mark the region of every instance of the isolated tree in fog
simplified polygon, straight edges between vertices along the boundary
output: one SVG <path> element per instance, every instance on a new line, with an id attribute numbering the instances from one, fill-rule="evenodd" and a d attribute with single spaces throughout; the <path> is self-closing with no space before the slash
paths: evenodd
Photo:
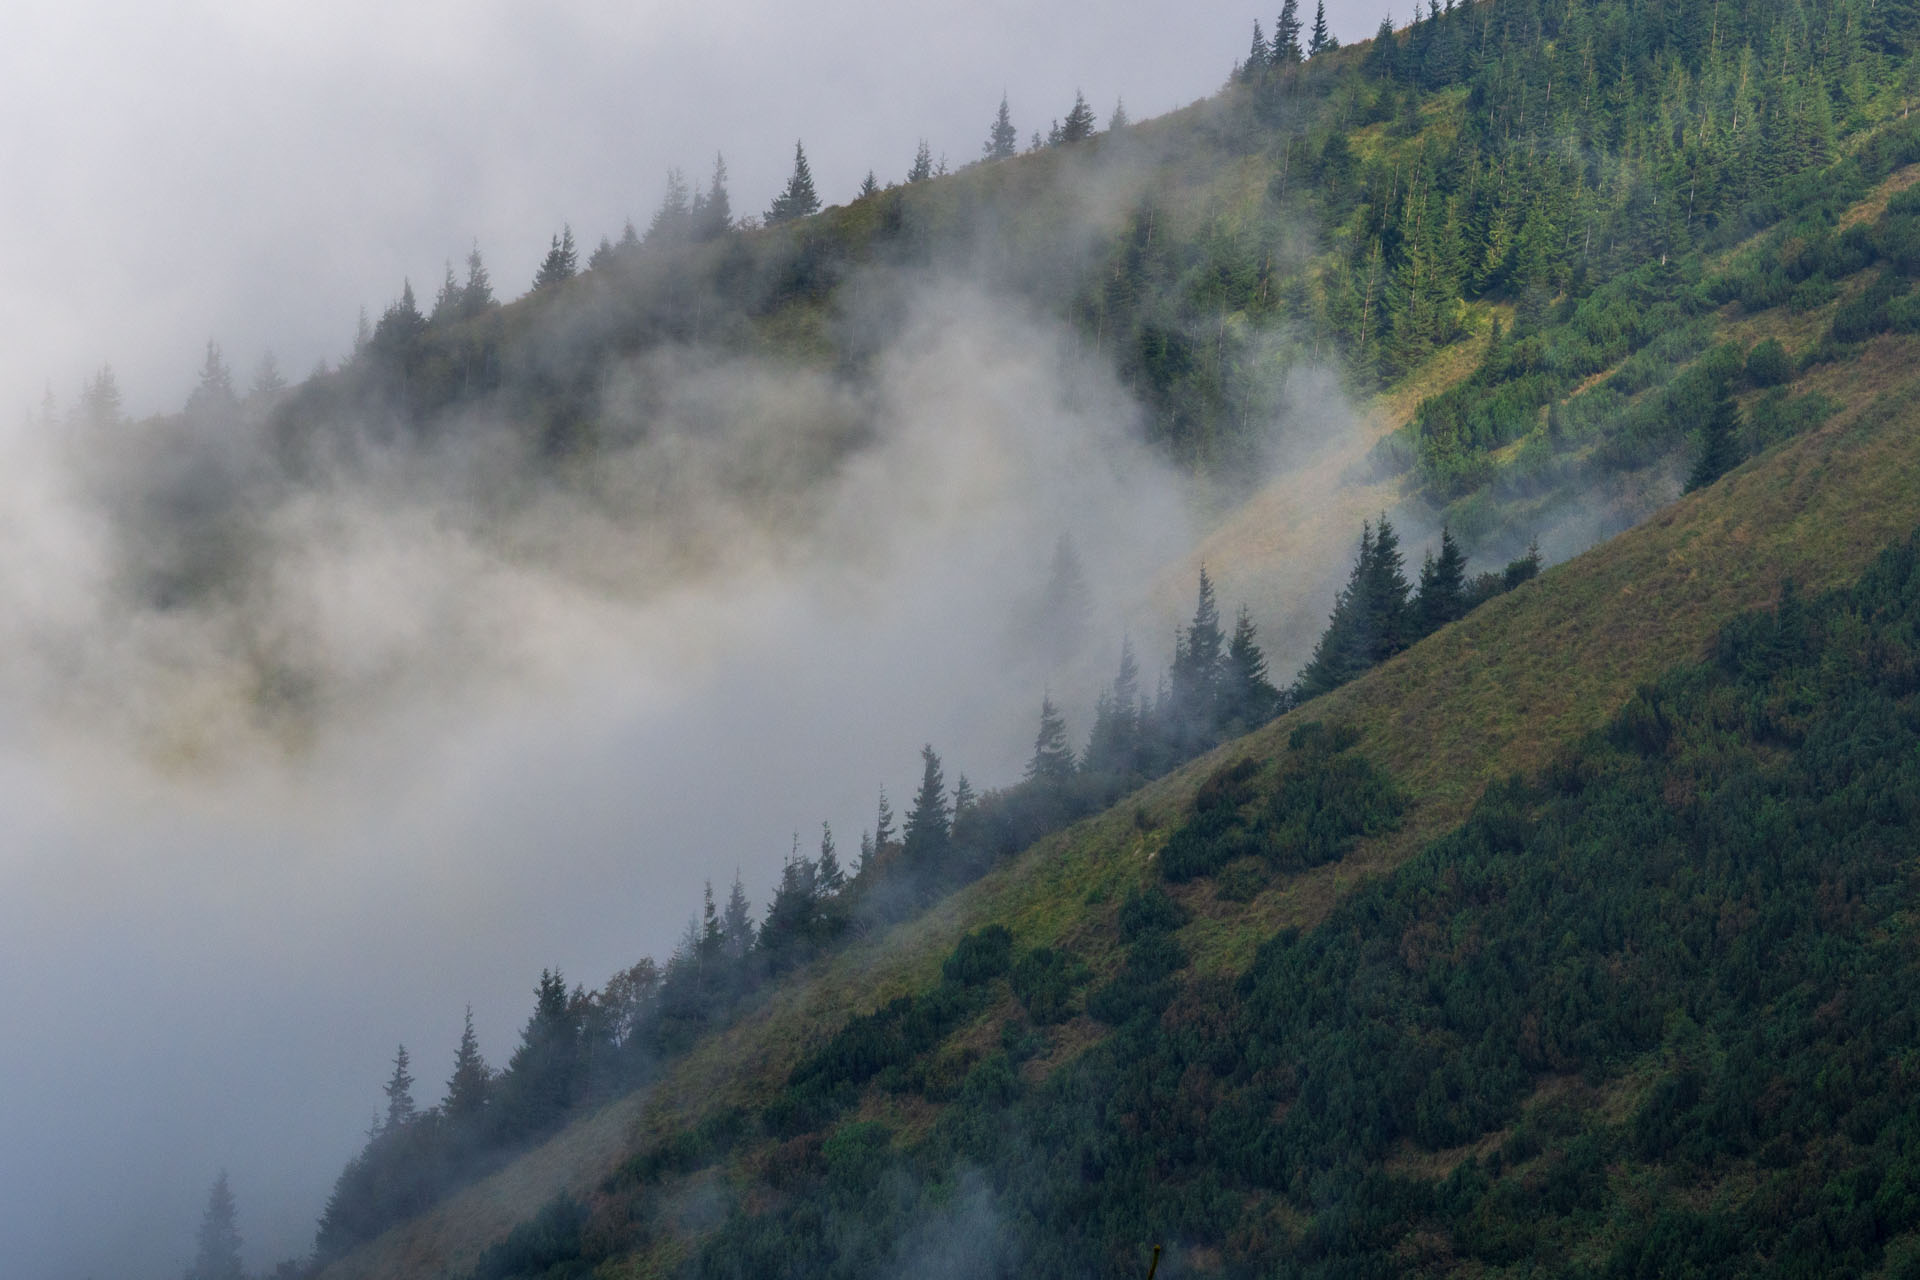
<path id="1" fill-rule="evenodd" d="M 1064 143 L 1073 143 L 1091 138 L 1095 132 L 1095 117 L 1083 94 L 1077 91 L 1075 101 L 1061 127 L 1060 141 Z"/>
<path id="2" fill-rule="evenodd" d="M 818 211 L 821 206 L 804 152 L 803 145 L 797 140 L 793 170 L 786 190 L 773 201 L 765 217 L 768 225 L 776 225 L 808 216 Z"/>
<path id="3" fill-rule="evenodd" d="M 409 1055 L 403 1044 L 398 1047 L 394 1060 L 392 1076 L 384 1088 L 388 1102 L 385 1129 L 395 1131 L 404 1127 L 415 1118 L 416 1108 L 411 1092 L 414 1078 L 410 1073 Z"/>
<path id="4" fill-rule="evenodd" d="M 537 290 L 561 283 L 574 277 L 578 269 L 577 247 L 569 224 L 563 224 L 563 233 L 552 238 L 549 251 L 536 274 L 533 286 Z"/>
<path id="5" fill-rule="evenodd" d="M 1109 133 L 1119 131 L 1128 127 L 1131 122 L 1125 108 L 1123 99 L 1116 99 L 1116 105 L 1110 116 L 1107 128 Z"/>
<path id="6" fill-rule="evenodd" d="M 240 1237 L 237 1230 L 236 1209 L 226 1172 L 222 1169 L 213 1185 L 198 1233 L 195 1261 L 186 1274 L 186 1280 L 245 1280 L 245 1271 L 240 1258 Z"/>
<path id="7" fill-rule="evenodd" d="M 983 159 L 994 160 L 1009 158 L 1016 154 L 1018 143 L 1017 131 L 1011 120 L 1008 100 L 1004 93 L 995 118 L 990 128 L 988 137 L 983 146 Z"/>
<path id="8" fill-rule="evenodd" d="M 912 184 L 925 181 L 933 177 L 933 166 L 929 144 L 925 139 L 921 139 L 918 144 L 913 162 L 907 174 L 907 181 Z"/>

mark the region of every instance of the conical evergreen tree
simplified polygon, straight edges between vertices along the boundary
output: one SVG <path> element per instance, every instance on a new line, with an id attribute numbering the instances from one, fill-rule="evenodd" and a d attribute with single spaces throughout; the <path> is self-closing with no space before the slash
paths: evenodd
<path id="1" fill-rule="evenodd" d="M 1096 129 L 1094 113 L 1081 92 L 1076 91 L 1075 103 L 1062 124 L 1060 138 L 1061 143 L 1072 143 L 1086 140 L 1093 136 Z"/>
<path id="2" fill-rule="evenodd" d="M 1270 55 L 1265 35 L 1260 22 L 1256 19 L 1253 24 L 1251 46 L 1240 72 L 1242 82 L 1251 83 L 1259 80 L 1267 72 Z"/>
<path id="3" fill-rule="evenodd" d="M 1142 728 L 1137 665 L 1129 637 L 1123 637 L 1119 671 L 1109 691 L 1103 693 L 1096 707 L 1095 719 L 1082 766 L 1089 772 L 1124 775 L 1141 768 L 1140 740 Z"/>
<path id="4" fill-rule="evenodd" d="M 821 203 L 817 195 L 802 144 L 797 141 L 793 171 L 786 189 L 770 206 L 765 221 L 770 225 L 776 225 L 812 215 L 820 209 Z"/>
<path id="5" fill-rule="evenodd" d="M 986 141 L 983 145 L 983 158 L 990 160 L 1006 159 L 1016 154 L 1018 143 L 1017 132 L 1011 120 L 1007 98 L 1004 94 Z"/>
<path id="6" fill-rule="evenodd" d="M 1413 607 L 1418 634 L 1424 636 L 1463 616 L 1466 610 L 1466 559 L 1447 527 L 1443 526 L 1438 558 L 1428 556 L 1423 564 Z"/>
<path id="7" fill-rule="evenodd" d="M 1282 68 L 1297 65 L 1303 58 L 1300 40 L 1302 25 L 1298 15 L 1297 0 L 1284 0 L 1274 32 L 1271 59 L 1272 63 Z"/>
<path id="8" fill-rule="evenodd" d="M 1338 43 L 1331 33 L 1326 20 L 1324 0 L 1318 0 L 1315 17 L 1311 29 L 1307 50 L 1309 58 L 1338 47 Z"/>
<path id="9" fill-rule="evenodd" d="M 1371 620 L 1374 612 L 1369 597 L 1373 556 L 1373 530 L 1364 525 L 1361 547 L 1346 585 L 1338 595 L 1334 609 L 1310 659 L 1295 681 L 1295 702 L 1315 697 L 1345 683 L 1372 665 Z"/>
<path id="10" fill-rule="evenodd" d="M 395 1055 L 392 1076 L 384 1088 L 387 1099 L 386 1131 L 393 1132 L 405 1127 L 415 1119 L 416 1109 L 411 1090 L 414 1079 L 410 1073 L 409 1056 L 404 1045 L 400 1045 Z"/>
<path id="11" fill-rule="evenodd" d="M 711 241 L 725 235 L 733 226 L 730 199 L 727 188 L 727 169 L 723 155 L 717 154 L 708 189 L 703 193 L 695 197 L 690 218 L 690 225 L 693 238 L 698 241 Z"/>
<path id="12" fill-rule="evenodd" d="M 578 269 L 577 250 L 570 225 L 563 224 L 563 233 L 552 238 L 549 252 L 536 274 L 533 284 L 535 290 L 551 287 L 574 277 Z"/>
<path id="13" fill-rule="evenodd" d="M 908 172 L 907 179 L 908 183 L 920 183 L 933 177 L 933 166 L 929 143 L 925 139 L 921 139 L 918 144 L 913 162 Z"/>
<path id="14" fill-rule="evenodd" d="M 1724 380 L 1700 430 L 1701 443 L 1700 451 L 1685 486 L 1685 492 L 1691 492 L 1709 486 L 1741 461 L 1739 442 L 1740 412 L 1733 398 L 1730 384 Z"/>
<path id="15" fill-rule="evenodd" d="M 439 289 L 429 320 L 436 325 L 443 325 L 458 319 L 462 311 L 464 292 L 455 275 L 451 260 L 447 260 L 445 267 L 443 282 Z"/>
<path id="16" fill-rule="evenodd" d="M 1034 753 L 1027 767 L 1025 776 L 1027 781 L 1054 784 L 1065 782 L 1075 771 L 1074 753 L 1069 743 L 1064 720 L 1048 695 L 1043 697 L 1039 729 L 1036 736 Z"/>
<path id="17" fill-rule="evenodd" d="M 951 815 L 939 758 L 929 744 L 922 748 L 923 777 L 902 829 L 902 854 L 907 865 L 922 873 L 940 868 L 949 842 Z"/>
<path id="18" fill-rule="evenodd" d="M 1368 625 L 1371 662 L 1381 662 L 1406 647 L 1409 628 L 1409 586 L 1404 575 L 1404 565 L 1396 532 L 1383 514 L 1374 533 L 1371 558 L 1366 567 L 1367 581 L 1366 601 L 1369 611 Z"/>
<path id="19" fill-rule="evenodd" d="M 471 1005 L 466 1008 L 462 1035 L 456 1054 L 453 1072 L 448 1081 L 444 1109 L 447 1116 L 457 1122 L 471 1122 L 486 1110 L 491 1094 L 492 1074 L 480 1052 L 474 1029 Z"/>
<path id="20" fill-rule="evenodd" d="M 862 182 L 857 194 L 857 198 L 863 199 L 878 193 L 880 189 L 874 171 L 870 169 Z"/>
<path id="21" fill-rule="evenodd" d="M 1123 99 L 1116 99 L 1116 105 L 1110 116 L 1107 128 L 1108 133 L 1117 132 L 1128 128 L 1132 122 L 1125 108 Z"/>
<path id="22" fill-rule="evenodd" d="M 692 197 L 683 172 L 677 167 L 668 169 L 662 200 L 651 218 L 643 243 L 678 243 L 690 233 L 693 209 Z"/>
<path id="23" fill-rule="evenodd" d="M 839 894 L 845 887 L 846 878 L 837 856 L 837 851 L 830 824 L 823 821 L 819 856 L 817 864 L 817 878 L 821 895 L 830 897 Z"/>
<path id="24" fill-rule="evenodd" d="M 723 953 L 735 961 L 743 960 L 752 947 L 754 939 L 754 926 L 740 873 L 736 871 L 722 919 Z"/>
<path id="25" fill-rule="evenodd" d="M 1255 630 L 1248 610 L 1242 605 L 1227 651 L 1222 680 L 1220 718 L 1225 733 L 1237 735 L 1267 722 L 1280 712 L 1282 699 L 1278 691 L 1270 682 L 1266 658 L 1257 643 Z"/>
<path id="26" fill-rule="evenodd" d="M 187 1280 L 245 1280 L 245 1272 L 239 1253 L 241 1240 L 237 1230 L 236 1208 L 226 1172 L 222 1169 L 212 1187 L 202 1222 L 197 1232 L 195 1261 L 187 1273 Z"/>
<path id="27" fill-rule="evenodd" d="M 1170 674 L 1173 722 L 1169 726 L 1176 750 L 1186 756 L 1212 743 L 1219 721 L 1219 706 L 1224 640 L 1213 585 L 1203 564 L 1200 571 L 1196 607 L 1193 620 L 1178 641 Z"/>
<path id="28" fill-rule="evenodd" d="M 476 243 L 466 257 L 467 278 L 462 290 L 461 311 L 463 318 L 473 318 L 496 305 L 488 272 Z"/>

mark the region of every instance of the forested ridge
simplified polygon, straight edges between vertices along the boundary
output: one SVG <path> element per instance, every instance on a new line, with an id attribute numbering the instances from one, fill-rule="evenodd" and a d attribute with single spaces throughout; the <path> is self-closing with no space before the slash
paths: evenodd
<path id="1" fill-rule="evenodd" d="M 1368 524 L 1319 644 L 1295 677 L 1271 673 L 1245 613 L 1226 625 L 1205 572 L 1155 695 L 1130 648 L 1080 739 L 1048 699 L 1024 779 L 979 793 L 928 745 L 898 823 L 885 793 L 856 848 L 796 846 L 769 901 L 712 891 L 666 963 L 645 960 L 593 991 L 546 972 L 510 1063 L 489 1069 L 468 1026 L 439 1105 L 415 1106 L 417 1056 L 395 1056 L 383 1113 L 322 1214 L 315 1263 L 337 1259 L 755 1016 L 820 961 L 942 907 L 952 893 L 1093 814 L 1135 824 L 1152 865 L 1119 899 L 1055 905 L 1105 936 L 1077 947 L 978 921 L 929 981 L 817 1032 L 782 1077 L 643 1143 L 611 1179 L 549 1206 L 478 1260 L 475 1277 L 574 1276 L 647 1258 L 695 1275 L 874 1275 L 955 1249 L 981 1274 L 1130 1274 L 1162 1242 L 1181 1273 L 1359 1275 L 1543 1269 L 1556 1274 L 1901 1274 L 1920 1254 L 1908 1140 L 1905 921 L 1915 756 L 1913 545 L 1895 549 L 1855 588 L 1746 618 L 1542 772 L 1491 786 L 1466 821 L 1385 879 L 1351 889 L 1315 928 L 1272 935 L 1239 972 L 1191 963 L 1233 910 L 1397 831 L 1422 797 L 1312 703 L 1540 573 L 1537 533 L 1604 494 L 1619 528 L 1845 411 L 1845 372 L 1885 335 L 1920 334 L 1920 196 L 1904 185 L 1920 156 L 1918 15 L 1905 3 L 1433 3 L 1408 26 L 1342 49 L 1289 3 L 1209 101 L 1157 121 L 1097 123 L 1085 101 L 1023 150 L 1003 102 L 977 164 L 936 168 L 924 143 L 906 180 L 824 209 L 804 155 L 763 219 L 735 218 L 723 161 L 697 192 L 675 174 L 653 219 L 581 258 L 570 227 L 556 234 L 530 295 L 502 305 L 477 248 L 423 308 L 409 283 L 339 366 L 291 388 L 269 367 L 241 394 L 213 348 L 184 418 L 257 433 L 282 476 L 311 474 L 348 446 L 433 452 L 482 415 L 511 424 L 528 465 L 574 485 L 623 440 L 601 401 L 610 368 L 650 352 L 701 346 L 859 376 L 885 326 L 847 319 L 877 274 L 932 284 L 965 270 L 1056 315 L 1128 385 L 1157 446 L 1230 496 L 1272 437 L 1317 429 L 1286 397 L 1290 376 L 1331 366 L 1348 395 L 1417 391 L 1415 411 L 1364 464 L 1444 531 L 1413 572 L 1386 516 Z M 1296 707 L 1285 752 L 1210 769 L 1175 823 L 1156 827 L 1141 786 Z M 145 590 L 168 607 L 229 591 L 241 565 L 191 539 L 143 565 Z M 114 424 L 119 395 L 103 371 L 78 412 Z M 690 1226 L 680 1202 L 699 1183 L 726 1212 Z M 1095 207 L 1078 194 L 1105 174 L 1127 198 Z M 859 442 L 854 430 L 809 461 L 825 472 Z"/>

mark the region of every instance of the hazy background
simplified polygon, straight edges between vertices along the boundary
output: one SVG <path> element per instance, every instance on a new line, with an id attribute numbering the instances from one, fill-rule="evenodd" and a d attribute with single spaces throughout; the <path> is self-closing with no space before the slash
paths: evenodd
<path id="1" fill-rule="evenodd" d="M 0 205 L 0 390 L 0 570 L 0 1090 L 0 1240 L 10 1276 L 175 1275 L 217 1168 L 231 1171 L 250 1265 L 305 1253 L 330 1181 L 361 1141 L 396 1041 L 413 1050 L 420 1103 L 437 1100 L 468 1000 L 495 1064 L 510 1051 L 542 966 L 593 986 L 646 951 L 664 957 L 709 876 L 721 891 L 737 866 L 761 906 L 794 830 L 810 844 L 827 817 L 851 850 L 882 782 L 903 809 L 927 739 L 980 786 L 1008 781 L 1030 748 L 1040 675 L 1006 665 L 1003 619 L 1042 579 L 1058 532 L 1080 540 L 1108 646 L 1142 574 L 1191 547 L 1180 484 L 1129 441 L 1129 406 L 1034 319 L 958 288 L 921 304 L 863 396 L 882 433 L 830 493 L 800 546 L 748 545 L 714 574 L 634 599 L 591 590 L 591 575 L 543 577 L 413 507 L 358 490 L 325 521 L 281 527 L 323 652 L 381 670 L 390 695 L 291 756 L 254 745 L 170 758 L 128 727 L 196 717 L 167 676 L 218 660 L 221 631 L 143 632 L 103 603 L 101 516 L 73 459 L 25 426 L 46 388 L 67 405 L 85 376 L 110 360 L 134 415 L 178 409 L 211 336 L 244 381 L 268 347 L 292 379 L 347 348 L 360 305 L 376 315 L 410 275 L 423 297 L 476 239 L 503 298 L 518 295 L 563 219 L 587 247 L 630 216 L 643 226 L 674 163 L 697 182 L 724 150 L 736 213 L 760 212 L 784 180 L 799 134 L 827 202 L 845 200 L 867 170 L 900 179 L 921 136 L 957 166 L 976 155 L 1004 87 L 1023 139 L 1085 93 L 1103 122 L 1119 95 L 1139 118 L 1213 92 L 1263 13 L 1231 5 L 652 5 L 598 3 L 12 4 L 0 75 L 9 199 Z M 1343 40 L 1370 33 L 1380 13 L 1334 8 Z M 1139 639 L 1149 679 L 1167 660 L 1163 636 Z"/>

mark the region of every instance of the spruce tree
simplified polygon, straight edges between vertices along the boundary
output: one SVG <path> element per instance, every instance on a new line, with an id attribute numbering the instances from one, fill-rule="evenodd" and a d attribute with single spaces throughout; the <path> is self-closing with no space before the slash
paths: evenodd
<path id="1" fill-rule="evenodd" d="M 1123 99 L 1116 99 L 1116 105 L 1110 116 L 1107 128 L 1109 133 L 1117 132 L 1126 129 L 1132 123 L 1126 111 Z"/>
<path id="2" fill-rule="evenodd" d="M 864 178 L 857 194 L 857 198 L 863 199 L 878 193 L 880 189 L 874 171 L 870 169 Z"/>
<path id="3" fill-rule="evenodd" d="M 1409 626 L 1409 586 L 1404 575 L 1404 564 L 1395 530 L 1383 513 L 1374 533 L 1370 559 L 1366 568 L 1369 642 L 1371 662 L 1381 662 L 1407 646 Z"/>
<path id="4" fill-rule="evenodd" d="M 740 874 L 737 869 L 723 916 L 724 954 L 736 961 L 742 960 L 752 948 L 754 937 L 754 926 Z"/>
<path id="5" fill-rule="evenodd" d="M 1224 728 L 1233 733 L 1242 733 L 1270 721 L 1281 709 L 1282 698 L 1269 679 L 1267 660 L 1257 643 L 1255 630 L 1247 607 L 1241 606 L 1227 651 L 1223 674 L 1220 718 Z"/>
<path id="6" fill-rule="evenodd" d="M 447 1116 L 457 1122 L 471 1122 L 486 1109 L 491 1094 L 492 1074 L 480 1052 L 474 1028 L 471 1004 L 466 1008 L 462 1035 L 457 1049 L 453 1072 L 448 1081 L 444 1109 Z"/>
<path id="7" fill-rule="evenodd" d="M 933 175 L 932 159 L 929 144 L 924 138 L 918 144 L 914 160 L 906 178 L 909 183 L 918 183 L 930 179 Z"/>
<path id="8" fill-rule="evenodd" d="M 603 235 L 588 258 L 587 269 L 591 271 L 601 271 L 611 266 L 615 258 L 615 246 L 609 237 Z"/>
<path id="9" fill-rule="evenodd" d="M 802 144 L 797 141 L 793 171 L 786 190 L 774 200 L 767 213 L 765 220 L 768 225 L 778 225 L 811 215 L 820 209 L 821 203 L 816 192 Z"/>
<path id="10" fill-rule="evenodd" d="M 902 829 L 902 859 L 912 868 L 922 871 L 939 867 L 948 844 L 951 816 L 939 758 L 928 743 L 922 748 L 923 777 Z"/>
<path id="11" fill-rule="evenodd" d="M 989 160 L 1007 159 L 1015 155 L 1018 143 L 1017 132 L 1011 120 L 1008 100 L 1004 93 L 996 116 L 983 147 L 983 158 Z"/>
<path id="12" fill-rule="evenodd" d="M 409 1057 L 404 1045 L 400 1045 L 394 1059 L 392 1076 L 384 1088 L 387 1099 L 386 1132 L 396 1132 L 412 1122 L 417 1112 L 411 1093 L 411 1088 L 414 1081 L 409 1069 Z"/>
<path id="13" fill-rule="evenodd" d="M 817 864 L 817 877 L 820 893 L 828 898 L 837 895 L 845 888 L 846 877 L 837 857 L 837 851 L 830 824 L 823 821 L 819 856 Z"/>
<path id="14" fill-rule="evenodd" d="M 1298 15 L 1297 0 L 1284 0 L 1274 33 L 1271 60 L 1275 65 L 1283 68 L 1296 65 L 1302 61 L 1303 55 L 1299 39 L 1302 25 Z"/>
<path id="15" fill-rule="evenodd" d="M 1370 623 L 1374 612 L 1368 597 L 1372 577 L 1373 533 L 1370 524 L 1363 527 L 1361 546 L 1347 583 L 1337 597 L 1333 611 L 1311 657 L 1298 676 L 1294 688 L 1294 701 L 1303 701 L 1339 687 L 1369 667 L 1373 661 Z"/>
<path id="16" fill-rule="evenodd" d="M 873 836 L 873 857 L 883 857 L 894 841 L 893 812 L 888 802 L 884 787 L 879 792 L 876 820 Z"/>
<path id="17" fill-rule="evenodd" d="M 727 169 L 723 155 L 717 154 L 708 189 L 695 197 L 690 216 L 690 230 L 694 240 L 703 242 L 718 239 L 732 229 L 731 205 L 727 187 Z"/>
<path id="18" fill-rule="evenodd" d="M 492 308 L 495 304 L 490 277 L 476 242 L 466 257 L 467 278 L 462 291 L 461 312 L 463 318 L 473 318 Z"/>
<path id="19" fill-rule="evenodd" d="M 1025 773 L 1026 781 L 1044 784 L 1058 784 L 1070 779 L 1075 769 L 1074 753 L 1069 743 L 1064 720 L 1048 696 L 1043 696 L 1039 729 L 1036 736 L 1034 751 Z"/>
<path id="20" fill-rule="evenodd" d="M 1315 17 L 1312 26 L 1307 51 L 1309 58 L 1338 47 L 1338 43 L 1331 33 L 1326 20 L 1324 0 L 1318 0 Z"/>
<path id="21" fill-rule="evenodd" d="M 1096 128 L 1094 114 L 1081 92 L 1077 91 L 1075 101 L 1061 127 L 1060 142 L 1068 144 L 1086 140 L 1093 136 Z"/>
<path id="22" fill-rule="evenodd" d="M 688 236 L 692 215 L 692 198 L 683 172 L 677 167 L 668 169 L 662 200 L 652 216 L 643 244 L 676 243 Z"/>
<path id="23" fill-rule="evenodd" d="M 450 258 L 445 264 L 444 276 L 429 317 L 430 322 L 435 325 L 445 325 L 458 319 L 463 308 L 463 291 L 455 275 Z"/>
<path id="24" fill-rule="evenodd" d="M 1260 23 L 1257 18 L 1253 24 L 1251 46 L 1240 72 L 1242 83 L 1250 83 L 1258 81 L 1267 71 L 1270 56 L 1265 35 Z"/>
<path id="25" fill-rule="evenodd" d="M 221 1170 L 212 1186 L 203 1218 L 197 1233 L 194 1263 L 187 1273 L 187 1280 L 245 1280 L 245 1272 L 239 1253 L 241 1240 L 237 1230 L 237 1214 L 226 1171 Z"/>
<path id="26" fill-rule="evenodd" d="M 1103 692 L 1096 706 L 1095 718 L 1083 765 L 1088 772 L 1124 775 L 1140 768 L 1140 740 L 1142 728 L 1137 665 L 1129 637 L 1123 637 L 1119 671 L 1109 691 Z"/>
<path id="27" fill-rule="evenodd" d="M 1466 610 L 1466 559 L 1447 527 L 1443 526 L 1438 558 L 1428 554 L 1423 563 L 1416 595 L 1412 606 L 1417 634 L 1424 636 L 1463 616 Z"/>
<path id="28" fill-rule="evenodd" d="M 533 282 L 533 288 L 538 290 L 562 283 L 574 277 L 578 269 L 577 250 L 570 225 L 563 223 L 563 233 L 552 238 L 548 255 L 544 258 Z"/>
<path id="29" fill-rule="evenodd" d="M 1728 381 L 1723 380 L 1700 431 L 1701 446 L 1695 463 L 1683 491 L 1690 493 L 1712 484 L 1741 461 L 1739 442 L 1740 414 Z"/>
<path id="30" fill-rule="evenodd" d="M 1176 751 L 1185 756 L 1211 744 L 1219 721 L 1219 701 L 1224 640 L 1213 585 L 1204 565 L 1200 569 L 1196 607 L 1192 622 L 1178 641 L 1170 674 L 1172 723 L 1166 727 L 1171 730 Z"/>

